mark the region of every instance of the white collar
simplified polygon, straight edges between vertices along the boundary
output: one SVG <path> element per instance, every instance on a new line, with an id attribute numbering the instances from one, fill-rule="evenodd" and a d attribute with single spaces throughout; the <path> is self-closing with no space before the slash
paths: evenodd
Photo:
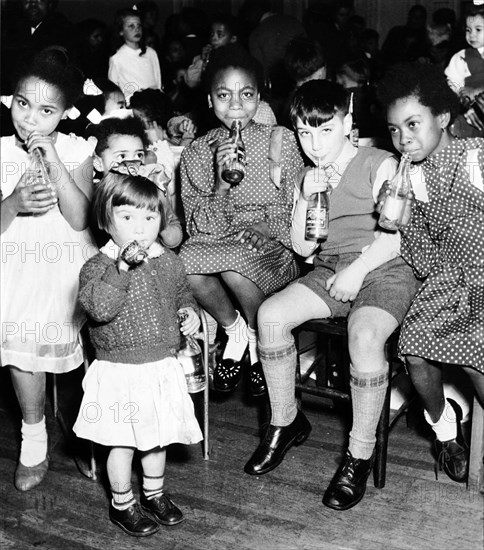
<path id="1" fill-rule="evenodd" d="M 107 244 L 100 249 L 100 253 L 101 252 L 113 260 L 117 260 L 119 255 L 120 247 L 111 239 Z M 148 250 L 148 257 L 143 261 L 147 261 L 149 259 L 159 257 L 164 254 L 164 250 L 162 246 L 159 242 L 155 241 L 156 242 L 152 243 Z"/>

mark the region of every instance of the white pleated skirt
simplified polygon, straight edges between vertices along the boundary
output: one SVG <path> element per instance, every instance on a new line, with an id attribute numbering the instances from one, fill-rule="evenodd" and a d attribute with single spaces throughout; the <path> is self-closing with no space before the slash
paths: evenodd
<path id="1" fill-rule="evenodd" d="M 192 444 L 202 441 L 203 437 L 197 420 L 195 416 L 193 403 L 188 392 L 183 368 L 176 358 L 171 357 L 159 361 L 142 364 L 127 364 L 96 360 L 90 366 L 83 380 L 84 395 L 78 416 L 73 429 L 77 436 L 107 446 L 126 446 L 145 451 L 175 443 Z"/>

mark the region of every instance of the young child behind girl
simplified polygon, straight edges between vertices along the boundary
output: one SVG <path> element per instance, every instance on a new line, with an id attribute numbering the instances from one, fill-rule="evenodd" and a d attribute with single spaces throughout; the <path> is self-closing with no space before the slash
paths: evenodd
<path id="1" fill-rule="evenodd" d="M 107 463 L 107 469 L 112 495 L 109 513 L 110 520 L 132 536 L 149 536 L 158 530 L 158 524 L 175 525 L 183 520 L 183 514 L 163 492 L 167 445 L 174 443 L 193 444 L 203 439 L 187 389 L 183 368 L 176 358 L 180 343 L 177 314 L 187 314 L 179 328 L 184 335 L 195 335 L 200 324 L 196 311 L 197 305 L 190 291 L 182 262 L 174 253 L 164 248 L 158 240 L 164 221 L 163 196 L 161 190 L 152 182 L 143 177 L 109 172 L 96 187 L 93 208 L 99 227 L 111 235 L 111 240 L 83 266 L 80 276 L 79 300 L 89 317 L 89 330 L 96 357 L 83 381 L 84 396 L 74 430 L 78 436 L 111 447 Z M 144 515 L 134 497 L 131 484 L 133 455 L 136 449 L 140 450 L 143 475 L 141 505 L 152 517 Z M 138 252 L 130 253 L 134 240 L 139 246 Z"/>
<path id="2" fill-rule="evenodd" d="M 116 15 L 116 29 L 124 43 L 110 59 L 109 64 L 108 78 L 120 87 L 128 103 L 131 96 L 135 91 L 148 88 L 162 89 L 161 71 L 158 56 L 154 49 L 144 44 L 140 15 L 132 9 L 124 9 L 118 11 Z"/>
<path id="3" fill-rule="evenodd" d="M 412 265 L 416 275 L 424 280 L 402 324 L 399 346 L 401 355 L 405 356 L 410 376 L 425 408 L 424 416 L 436 435 L 435 445 L 439 463 L 451 479 L 462 482 L 466 479 L 468 451 L 460 433 L 459 412 L 444 396 L 442 377 L 443 363 L 454 369 L 461 365 L 473 381 L 480 404 L 484 404 L 484 348 L 483 344 L 484 276 L 484 138 L 454 139 L 449 129 L 458 109 L 457 99 L 449 87 L 442 71 L 437 66 L 417 64 L 393 68 L 379 84 L 379 97 L 386 109 L 388 125 L 395 148 L 402 153 L 409 153 L 414 163 L 411 178 L 415 199 L 412 205 L 410 223 L 401 230 L 401 254 Z"/>
<path id="4" fill-rule="evenodd" d="M 39 53 L 21 67 L 17 76 L 11 111 L 15 135 L 1 138 L 1 224 L 2 240 L 1 283 L 1 365 L 9 366 L 13 384 L 22 412 L 22 441 L 19 461 L 15 474 L 15 487 L 22 491 L 30 490 L 41 482 L 47 471 L 49 461 L 44 411 L 46 372 L 61 373 L 76 369 L 84 361 L 78 333 L 86 319 L 76 301 L 79 272 L 83 264 L 96 250 L 87 227 L 92 181 L 92 146 L 82 138 L 59 133 L 56 128 L 82 92 L 83 76 L 67 59 L 65 53 L 57 49 L 49 49 Z"/>
<path id="5" fill-rule="evenodd" d="M 106 174 L 114 167 L 120 170 L 120 166 L 131 173 L 135 172 L 150 178 L 162 189 L 166 223 L 162 229 L 160 236 L 163 244 L 169 248 L 175 248 L 179 246 L 183 238 L 183 233 L 180 222 L 174 211 L 175 202 L 171 190 L 170 184 L 174 177 L 174 173 L 171 161 L 173 157 L 169 152 L 168 161 L 163 164 L 155 163 L 146 164 L 146 151 L 147 145 L 143 123 L 135 117 L 129 117 L 124 119 L 110 118 L 104 120 L 96 127 L 94 136 L 97 140 L 95 151 L 94 164 L 95 169 L 102 174 Z"/>
<path id="6" fill-rule="evenodd" d="M 480 118 L 474 107 L 470 105 L 477 95 L 484 92 L 484 6 L 474 6 L 466 17 L 466 30 L 465 34 L 466 40 L 470 47 L 456 53 L 451 59 L 445 71 L 450 86 L 458 95 L 462 106 L 465 111 L 464 117 L 459 117 L 454 125 L 453 132 L 459 137 L 484 137 L 484 119 Z"/>
<path id="7" fill-rule="evenodd" d="M 253 395 L 262 395 L 266 390 L 257 353 L 257 310 L 267 295 L 281 288 L 298 275 L 298 268 L 290 246 L 289 228 L 295 185 L 303 163 L 292 132 L 286 129 L 282 132 L 281 175 L 278 181 L 273 180 L 268 155 L 272 132 L 271 127 L 253 122 L 260 100 L 259 90 L 263 83 L 262 70 L 257 61 L 242 50 L 230 50 L 226 46 L 213 52 L 206 73 L 209 101 L 220 126 L 197 139 L 182 152 L 181 163 L 182 197 L 189 239 L 183 244 L 180 254 L 187 268 L 188 278 L 195 296 L 204 309 L 210 313 L 225 330 L 228 340 L 222 359 L 214 370 L 214 389 L 227 392 L 234 390 L 242 377 L 242 360 L 248 346 L 250 358 L 250 389 Z M 245 145 L 247 163 L 245 176 L 238 185 L 231 185 L 222 179 L 224 164 L 236 156 L 234 143 L 229 137 L 230 128 L 236 119 L 241 125 L 241 137 Z M 234 306 L 233 298 L 239 303 L 248 324 Z"/>

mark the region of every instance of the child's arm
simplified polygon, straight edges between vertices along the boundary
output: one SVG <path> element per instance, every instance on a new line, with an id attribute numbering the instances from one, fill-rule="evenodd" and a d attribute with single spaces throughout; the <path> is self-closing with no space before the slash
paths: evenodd
<path id="1" fill-rule="evenodd" d="M 89 198 L 92 191 L 92 176 L 93 170 L 92 157 L 88 157 L 81 165 L 72 171 L 72 176 L 60 159 L 51 136 L 44 136 L 35 132 L 28 137 L 26 144 L 29 153 L 34 153 L 35 148 L 40 150 L 48 167 L 50 177 L 59 202 L 59 209 L 64 217 L 74 230 L 79 231 L 84 230 L 88 225 Z"/>
<path id="2" fill-rule="evenodd" d="M 220 167 L 214 169 L 214 159 L 211 150 L 203 151 L 205 145 L 195 142 L 183 151 L 181 158 L 180 170 L 182 187 L 181 193 L 187 230 L 190 235 L 201 233 L 220 236 L 225 236 L 233 232 L 232 224 L 234 207 L 233 201 L 230 195 L 230 185 L 222 180 L 220 176 Z M 217 148 L 220 164 L 224 154 L 233 151 L 233 146 L 228 140 Z"/>
<path id="3" fill-rule="evenodd" d="M 57 198 L 55 192 L 45 186 L 42 182 L 42 178 L 40 172 L 30 171 L 26 171 L 22 176 L 19 181 L 13 192 L 1 202 L 1 233 L 4 233 L 19 213 L 26 213 L 40 215 L 44 214 L 57 205 Z"/>
<path id="4" fill-rule="evenodd" d="M 461 50 L 452 56 L 447 67 L 446 66 L 445 72 L 450 88 L 458 95 L 460 95 L 465 83 L 465 78 L 470 75 L 470 73 L 465 60 L 465 50 Z"/>
<path id="5" fill-rule="evenodd" d="M 109 261 L 109 263 L 98 255 L 94 257 L 85 264 L 80 273 L 79 302 L 92 319 L 98 322 L 109 322 L 120 312 L 126 299 L 131 276 L 129 271 L 119 270 L 114 262 Z"/>
<path id="6" fill-rule="evenodd" d="M 291 232 L 292 247 L 296 253 L 305 258 L 311 256 L 319 246 L 319 242 L 309 241 L 305 239 L 305 230 L 307 209 L 310 196 L 314 193 L 325 191 L 327 188 L 327 182 L 320 170 L 316 168 L 306 169 L 302 180 L 301 185 L 296 188 L 296 203 L 292 219 Z"/>

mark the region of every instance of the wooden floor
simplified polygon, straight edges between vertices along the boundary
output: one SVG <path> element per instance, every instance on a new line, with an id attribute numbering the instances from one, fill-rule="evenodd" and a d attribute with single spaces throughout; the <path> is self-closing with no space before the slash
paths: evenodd
<path id="1" fill-rule="evenodd" d="M 131 538 L 109 522 L 105 474 L 102 470 L 98 481 L 89 480 L 79 473 L 69 453 L 71 448 L 47 404 L 51 465 L 45 480 L 38 488 L 26 493 L 17 492 L 12 483 L 18 452 L 19 415 L 6 369 L 0 369 L 0 549 L 144 549 L 260 549 L 264 550 L 319 549 L 395 550 L 400 549 L 483 550 L 483 496 L 474 488 L 452 482 L 443 474 L 435 481 L 429 433 L 423 433 L 417 410 L 410 415 L 413 427 L 408 427 L 404 417 L 398 420 L 391 433 L 386 488 L 377 491 L 370 482 L 365 498 L 357 507 L 345 512 L 332 511 L 321 504 L 321 497 L 336 468 L 345 444 L 346 420 L 329 407 L 305 397 L 303 407 L 313 427 L 310 437 L 302 446 L 290 450 L 280 468 L 259 478 L 244 475 L 243 466 L 258 443 L 259 424 L 265 417 L 265 407 L 247 399 L 242 388 L 234 395 L 221 399 L 214 396 L 210 404 L 211 458 L 204 462 L 200 446 L 169 448 L 165 487 L 186 515 L 186 521 L 175 527 L 165 527 L 152 537 L 141 539 Z M 61 407 L 70 422 L 74 416 L 80 385 L 79 374 L 71 373 L 60 378 Z M 134 487 L 138 490 L 139 473 L 134 474 Z M 101 463 L 103 453 L 100 447 L 98 455 Z"/>

